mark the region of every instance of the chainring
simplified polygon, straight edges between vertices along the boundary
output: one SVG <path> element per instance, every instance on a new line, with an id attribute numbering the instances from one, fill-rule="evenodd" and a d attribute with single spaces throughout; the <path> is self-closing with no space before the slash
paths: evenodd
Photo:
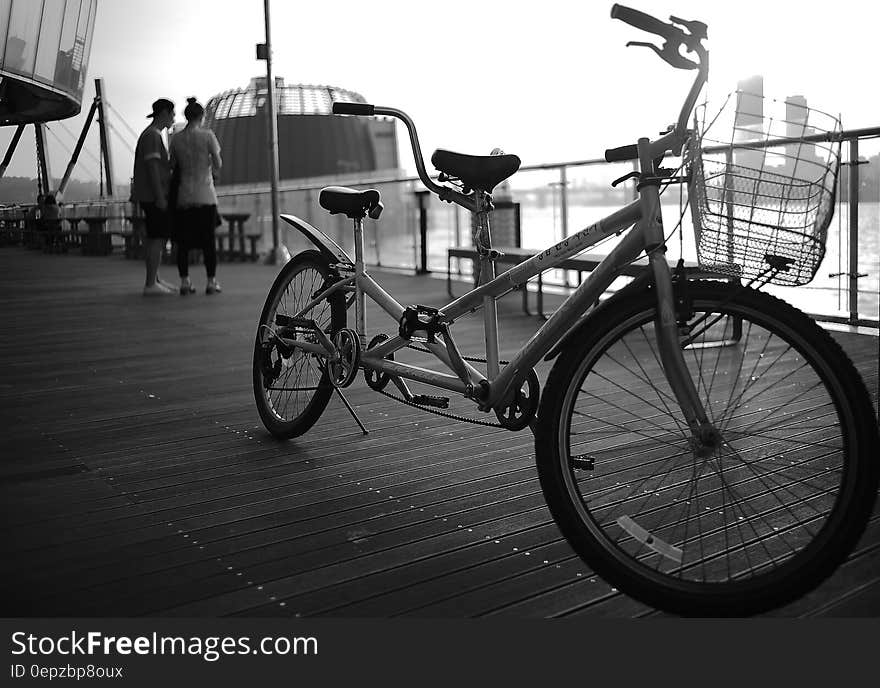
<path id="1" fill-rule="evenodd" d="M 510 403 L 503 407 L 496 408 L 495 413 L 502 427 L 514 431 L 523 430 L 534 418 L 538 408 L 540 397 L 540 384 L 536 372 L 532 368 L 520 389 L 516 390 Z"/>
<path id="2" fill-rule="evenodd" d="M 366 384 L 372 389 L 376 391 L 383 391 L 391 379 L 390 375 L 384 372 L 369 368 L 365 368 L 364 375 Z M 389 339 L 387 334 L 381 333 L 372 338 L 368 346 L 368 350 Z M 394 360 L 394 354 L 392 353 L 385 357 L 387 360 Z"/>
<path id="3" fill-rule="evenodd" d="M 330 379 L 333 385 L 338 388 L 348 387 L 353 381 L 360 365 L 361 349 L 360 339 L 356 332 L 350 328 L 343 328 L 333 335 L 332 339 L 336 352 L 336 356 L 328 362 L 328 370 Z"/>

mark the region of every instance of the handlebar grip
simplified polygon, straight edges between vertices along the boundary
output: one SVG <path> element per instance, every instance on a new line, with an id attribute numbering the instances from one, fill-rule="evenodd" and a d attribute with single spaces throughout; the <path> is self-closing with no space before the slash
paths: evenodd
<path id="1" fill-rule="evenodd" d="M 611 11 L 611 17 L 621 20 L 634 27 L 660 36 L 668 39 L 673 36 L 674 27 L 647 14 L 637 10 L 617 4 L 613 4 Z"/>
<path id="2" fill-rule="evenodd" d="M 332 109 L 333 114 L 370 116 L 374 115 L 375 106 L 371 104 L 350 102 L 333 102 Z"/>
<path id="3" fill-rule="evenodd" d="M 634 144 L 605 150 L 605 158 L 606 162 L 618 162 L 634 160 L 638 159 L 638 149 L 637 145 Z"/>

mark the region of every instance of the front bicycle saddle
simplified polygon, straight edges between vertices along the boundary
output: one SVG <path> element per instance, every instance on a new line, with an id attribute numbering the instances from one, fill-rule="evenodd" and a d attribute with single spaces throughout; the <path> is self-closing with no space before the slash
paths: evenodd
<path id="1" fill-rule="evenodd" d="M 380 192 L 374 189 L 370 189 L 362 191 L 345 187 L 331 186 L 321 190 L 319 197 L 319 202 L 321 206 L 332 214 L 342 213 L 353 219 L 361 219 L 368 215 L 373 219 L 378 219 L 383 209 Z"/>
<path id="2" fill-rule="evenodd" d="M 519 168 L 521 161 L 518 156 L 511 154 L 480 156 L 462 154 L 442 149 L 437 149 L 432 156 L 431 162 L 439 171 L 451 177 L 459 179 L 466 188 L 491 193 L 494 187 L 515 173 Z"/>

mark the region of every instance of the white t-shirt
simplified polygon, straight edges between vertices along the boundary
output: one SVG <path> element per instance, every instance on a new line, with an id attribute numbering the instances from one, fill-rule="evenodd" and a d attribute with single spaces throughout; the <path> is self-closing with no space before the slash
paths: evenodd
<path id="1" fill-rule="evenodd" d="M 213 179 L 213 172 L 221 168 L 220 147 L 216 137 L 212 131 L 194 126 L 189 126 L 172 136 L 169 144 L 172 167 L 176 164 L 180 169 L 180 183 L 178 193 L 177 207 L 183 208 L 200 205 L 217 205 L 217 199 Z"/>

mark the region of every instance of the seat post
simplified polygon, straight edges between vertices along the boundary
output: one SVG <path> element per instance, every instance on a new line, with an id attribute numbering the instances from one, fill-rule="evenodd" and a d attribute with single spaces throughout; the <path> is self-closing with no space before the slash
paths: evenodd
<path id="1" fill-rule="evenodd" d="M 353 220 L 354 244 L 355 252 L 355 263 L 363 265 L 364 257 L 364 250 L 363 217 L 355 217 Z"/>
<path id="2" fill-rule="evenodd" d="M 492 281 L 496 276 L 495 260 L 492 246 L 489 216 L 491 205 L 491 195 L 481 191 L 475 191 L 477 204 L 478 212 L 473 213 L 473 241 L 479 256 L 479 267 L 480 277 L 478 286 Z M 486 349 L 487 367 L 487 375 L 490 381 L 496 378 L 500 371 L 497 317 L 497 305 L 494 297 L 486 295 L 483 299 L 484 319 L 484 336 Z"/>
<path id="3" fill-rule="evenodd" d="M 365 338 L 366 334 L 365 325 L 365 295 L 362 286 L 361 279 L 365 273 L 364 254 L 364 247 L 363 216 L 353 218 L 354 241 L 355 255 L 355 272 L 356 278 L 355 282 L 356 294 L 356 330 L 361 339 L 361 343 L 364 347 L 366 344 Z"/>

